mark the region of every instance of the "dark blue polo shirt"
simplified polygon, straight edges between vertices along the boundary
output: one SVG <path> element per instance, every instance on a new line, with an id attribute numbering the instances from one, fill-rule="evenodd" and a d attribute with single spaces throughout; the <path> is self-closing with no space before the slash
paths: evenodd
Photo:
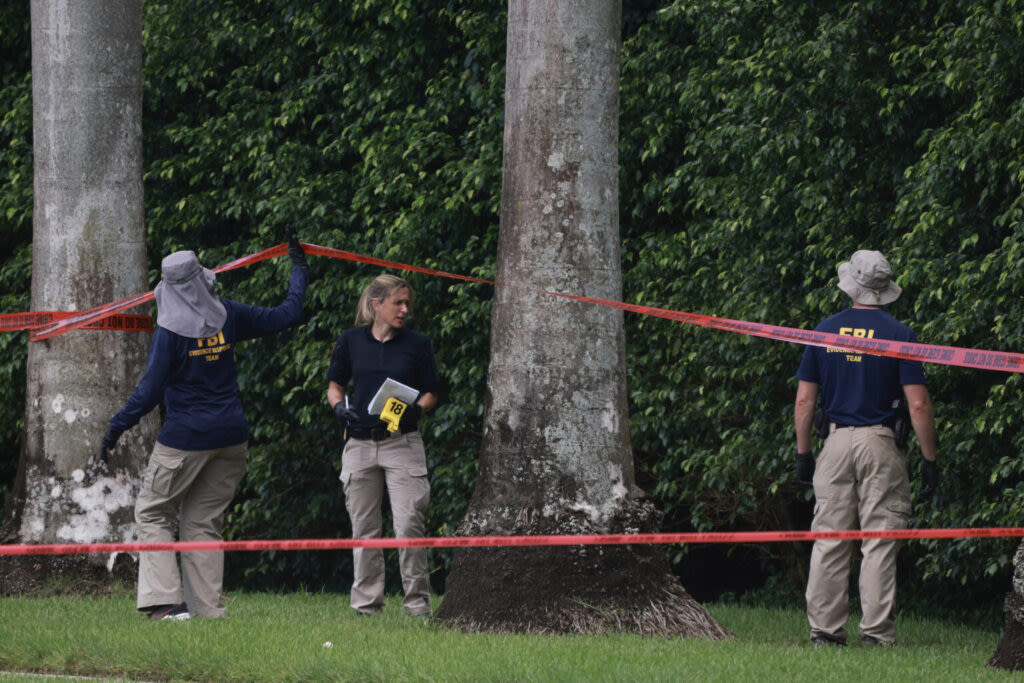
<path id="1" fill-rule="evenodd" d="M 926 384 L 921 362 L 807 345 L 796 375 L 797 379 L 821 385 L 822 406 L 830 421 L 840 424 L 862 426 L 886 423 L 894 417 L 893 401 L 903 398 L 902 386 L 909 384 Z M 916 343 L 917 339 L 913 331 L 882 310 L 849 308 L 828 318 L 818 325 L 815 330 L 836 334 Z"/>
<path id="2" fill-rule="evenodd" d="M 166 410 L 165 421 L 157 439 L 162 445 L 181 450 L 208 450 L 238 444 L 248 440 L 248 424 L 243 413 L 237 382 L 234 347 L 237 342 L 268 335 L 294 325 L 300 321 L 308 278 L 308 269 L 294 267 L 291 274 L 289 291 L 284 301 L 274 308 L 257 307 L 222 299 L 227 315 L 223 329 L 212 337 L 204 339 L 187 338 L 159 327 L 155 329 L 145 373 L 124 407 L 110 422 L 110 429 L 120 432 L 133 426 L 163 399 Z"/>
<path id="3" fill-rule="evenodd" d="M 370 416 L 367 411 L 370 402 L 384 381 L 389 377 L 424 393 L 440 393 L 441 383 L 431 343 L 426 337 L 406 328 L 398 328 L 392 338 L 385 342 L 375 340 L 368 325 L 346 330 L 338 338 L 332 352 L 326 378 L 344 388 L 352 380 L 353 390 L 348 394 L 349 404 L 360 416 L 359 428 L 373 428 L 383 424 L 377 416 Z"/>

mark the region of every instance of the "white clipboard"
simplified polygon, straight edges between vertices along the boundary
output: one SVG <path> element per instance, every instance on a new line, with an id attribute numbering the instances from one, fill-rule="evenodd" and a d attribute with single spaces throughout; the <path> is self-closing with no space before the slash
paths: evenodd
<path id="1" fill-rule="evenodd" d="M 387 378 L 383 383 L 371 400 L 368 407 L 368 414 L 373 415 L 379 415 L 383 411 L 384 405 L 388 399 L 394 397 L 408 405 L 414 402 L 419 395 L 419 391 L 400 382 L 391 378 Z"/>

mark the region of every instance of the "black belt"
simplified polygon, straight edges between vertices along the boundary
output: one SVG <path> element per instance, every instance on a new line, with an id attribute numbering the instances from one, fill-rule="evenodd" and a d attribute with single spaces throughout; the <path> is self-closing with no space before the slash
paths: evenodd
<path id="1" fill-rule="evenodd" d="M 876 424 L 878 425 L 854 425 L 838 423 L 833 422 L 832 425 L 834 425 L 835 429 L 847 428 L 862 427 L 869 427 L 881 425 L 889 428 L 894 430 L 894 420 L 888 420 L 881 423 Z"/>
<path id="2" fill-rule="evenodd" d="M 385 426 L 368 428 L 347 427 L 347 437 L 356 439 L 365 440 L 381 441 L 389 438 L 399 432 L 391 432 Z M 401 427 L 399 431 L 403 434 L 409 433 L 417 430 L 417 427 Z"/>

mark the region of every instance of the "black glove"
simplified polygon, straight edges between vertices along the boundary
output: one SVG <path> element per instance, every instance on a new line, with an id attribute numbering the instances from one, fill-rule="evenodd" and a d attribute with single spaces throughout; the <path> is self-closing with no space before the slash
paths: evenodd
<path id="1" fill-rule="evenodd" d="M 104 464 L 108 464 L 108 459 L 109 451 L 114 448 L 122 432 L 115 431 L 109 428 L 103 437 L 101 442 L 100 459 Z"/>
<path id="2" fill-rule="evenodd" d="M 803 453 L 796 452 L 796 481 L 801 484 L 809 486 L 813 486 L 813 477 L 815 470 L 815 461 L 812 452 L 808 451 Z"/>
<path id="3" fill-rule="evenodd" d="M 401 414 L 399 425 L 400 428 L 409 428 L 413 426 L 417 423 L 423 412 L 422 408 L 417 402 L 411 402 Z"/>
<path id="4" fill-rule="evenodd" d="M 288 254 L 293 264 L 303 268 L 308 268 L 308 264 L 306 260 L 304 251 L 298 239 L 296 229 L 291 226 L 286 228 L 288 235 Z"/>
<path id="5" fill-rule="evenodd" d="M 938 485 L 939 478 L 937 464 L 936 460 L 930 460 L 922 459 L 922 468 L 921 472 L 922 478 L 922 485 L 921 494 L 922 498 L 928 498 L 933 495 Z"/>
<path id="6" fill-rule="evenodd" d="M 344 430 L 347 425 L 356 424 L 359 422 L 359 414 L 353 409 L 345 406 L 343 401 L 338 401 L 335 405 L 333 409 L 341 429 Z"/>

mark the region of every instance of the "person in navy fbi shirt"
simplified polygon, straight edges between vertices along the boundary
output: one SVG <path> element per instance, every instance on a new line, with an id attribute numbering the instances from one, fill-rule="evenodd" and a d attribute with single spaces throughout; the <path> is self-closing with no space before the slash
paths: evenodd
<path id="1" fill-rule="evenodd" d="M 420 416 L 435 407 L 441 382 L 430 340 L 405 327 L 413 305 L 413 290 L 405 280 L 393 275 L 381 274 L 365 288 L 357 306 L 356 326 L 343 332 L 335 344 L 327 374 L 328 383 L 327 400 L 337 416 L 345 443 L 342 455 L 341 479 L 354 538 L 374 538 L 382 536 L 383 489 L 386 484 L 392 511 L 396 537 L 421 537 L 425 535 L 424 515 L 431 495 L 424 446 L 418 426 Z M 354 579 L 350 595 L 351 607 L 361 615 L 378 614 L 384 606 L 385 566 L 382 549 L 353 549 Z M 401 548 L 398 555 L 404 595 L 403 608 L 410 616 L 429 616 L 431 608 L 427 548 Z M 398 427 L 391 431 L 379 415 L 367 411 L 374 396 L 389 377 L 413 389 L 418 395 L 402 412 Z M 351 396 L 345 391 L 351 381 Z"/>
<path id="2" fill-rule="evenodd" d="M 162 279 L 156 288 L 157 322 L 144 375 L 120 412 L 111 419 L 100 449 L 103 462 L 123 432 L 135 425 L 162 400 L 167 411 L 145 472 L 135 511 L 140 543 L 184 541 L 220 541 L 224 515 L 245 472 L 249 429 L 241 405 L 233 347 L 239 342 L 271 334 L 297 324 L 301 318 L 308 281 L 308 268 L 302 247 L 294 234 L 289 240 L 288 253 L 293 265 L 285 301 L 270 309 L 218 298 L 214 292 L 215 274 L 202 266 L 192 251 L 178 251 L 162 259 Z M 151 619 L 223 618 L 226 611 L 222 601 L 223 551 L 182 552 L 180 572 L 174 552 L 142 552 L 139 559 L 137 608 Z M 187 605 L 182 573 L 190 593 Z"/>
<path id="3" fill-rule="evenodd" d="M 904 400 L 922 453 L 923 496 L 931 495 L 937 485 L 936 438 L 933 408 L 920 362 L 808 345 L 797 373 L 798 385 L 794 411 L 798 481 L 813 485 L 816 502 L 812 526 L 813 531 L 906 529 L 911 508 L 906 446 L 897 442 L 897 400 Z M 859 250 L 838 267 L 838 287 L 851 298 L 853 306 L 824 320 L 814 330 L 857 337 L 917 342 L 914 332 L 881 309 L 901 296 L 902 289 L 892 281 L 891 266 L 879 251 Z M 845 645 L 848 613 L 848 589 L 854 541 L 821 539 L 813 544 L 805 603 L 814 645 Z M 892 617 L 896 588 L 896 558 L 901 542 L 890 539 L 867 539 L 862 542 L 859 592 L 863 616 L 859 625 L 861 645 L 894 645 L 896 632 Z M 828 434 L 816 462 L 811 453 L 811 431 L 819 388 Z"/>

